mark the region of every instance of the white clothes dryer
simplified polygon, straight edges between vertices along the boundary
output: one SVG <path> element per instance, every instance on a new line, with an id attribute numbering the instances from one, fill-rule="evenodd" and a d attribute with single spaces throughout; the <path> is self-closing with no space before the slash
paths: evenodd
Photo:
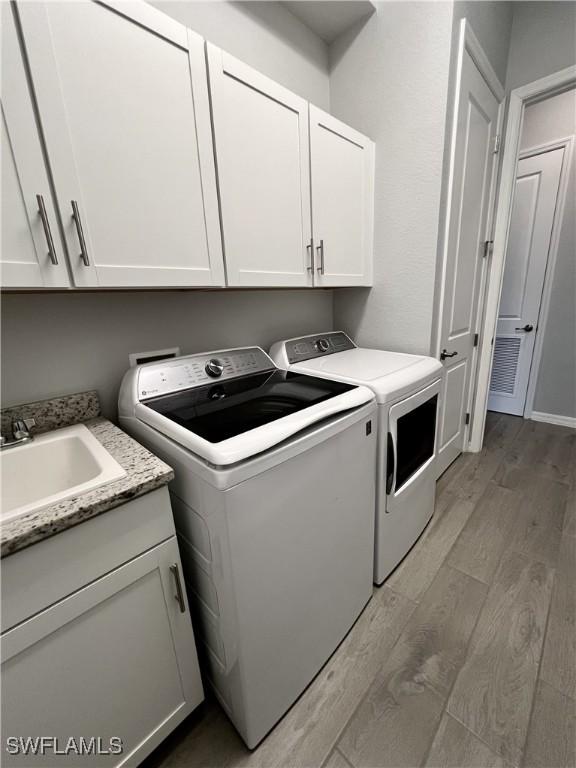
<path id="1" fill-rule="evenodd" d="M 276 342 L 271 348 L 270 355 L 279 367 L 308 374 L 366 386 L 374 392 L 378 406 L 378 450 L 376 478 L 374 581 L 380 585 L 412 547 L 426 526 L 434 511 L 436 476 L 435 470 L 437 425 L 443 368 L 435 358 L 358 347 L 344 332 L 330 332 Z"/>

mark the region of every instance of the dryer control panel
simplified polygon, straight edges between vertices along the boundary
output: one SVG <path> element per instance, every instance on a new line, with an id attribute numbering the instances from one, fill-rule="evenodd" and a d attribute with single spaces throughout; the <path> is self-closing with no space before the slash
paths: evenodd
<path id="1" fill-rule="evenodd" d="M 295 339 L 285 342 L 286 354 L 289 363 L 292 364 L 319 357 L 355 348 L 356 346 L 346 334 L 338 331 L 317 335 L 313 335 Z"/>
<path id="2" fill-rule="evenodd" d="M 224 380 L 275 369 L 274 363 L 260 347 L 251 347 L 185 356 L 143 365 L 138 372 L 138 398 L 142 400 L 199 386 L 205 385 L 218 380 Z"/>

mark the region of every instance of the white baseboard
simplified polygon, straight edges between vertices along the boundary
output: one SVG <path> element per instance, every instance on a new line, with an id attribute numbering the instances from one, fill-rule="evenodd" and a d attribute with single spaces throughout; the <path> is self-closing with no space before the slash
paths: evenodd
<path id="1" fill-rule="evenodd" d="M 534 421 L 543 422 L 576 429 L 576 417 L 571 417 L 559 415 L 533 411 L 529 418 Z"/>

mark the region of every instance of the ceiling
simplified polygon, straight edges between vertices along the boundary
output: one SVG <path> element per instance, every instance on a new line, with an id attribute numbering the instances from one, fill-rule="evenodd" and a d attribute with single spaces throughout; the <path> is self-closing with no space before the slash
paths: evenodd
<path id="1" fill-rule="evenodd" d="M 370 16 L 375 10 L 375 6 L 368 0 L 285 0 L 282 4 L 286 7 L 309 28 L 314 32 L 326 43 L 330 44 L 345 31 L 361 19 Z"/>

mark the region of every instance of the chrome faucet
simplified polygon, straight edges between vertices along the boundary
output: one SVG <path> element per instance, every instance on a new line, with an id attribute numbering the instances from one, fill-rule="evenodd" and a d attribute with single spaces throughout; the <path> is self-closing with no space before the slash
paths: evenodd
<path id="1" fill-rule="evenodd" d="M 0 436 L 0 450 L 16 446 L 33 440 L 33 436 L 30 431 L 36 424 L 35 419 L 29 418 L 30 419 L 16 420 L 12 423 L 12 439 L 8 439 L 4 436 Z"/>

